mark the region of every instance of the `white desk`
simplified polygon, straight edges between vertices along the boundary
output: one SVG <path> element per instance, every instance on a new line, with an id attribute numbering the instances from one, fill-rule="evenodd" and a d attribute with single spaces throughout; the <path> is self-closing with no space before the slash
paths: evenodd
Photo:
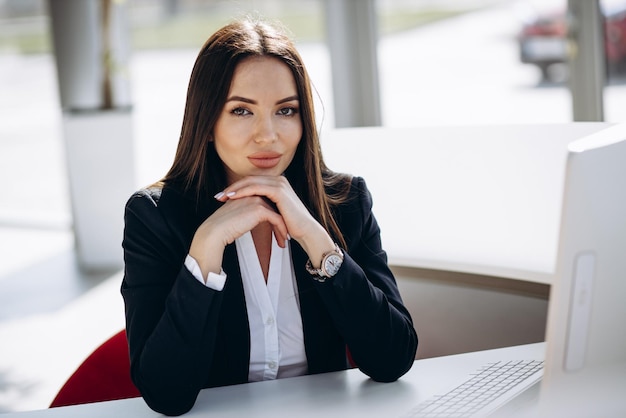
<path id="1" fill-rule="evenodd" d="M 382 237 L 392 265 L 479 274 L 549 284 L 555 268 L 567 143 L 609 126 L 605 123 L 570 123 L 547 125 L 505 125 L 460 127 L 372 128 L 352 128 L 322 132 L 322 143 L 325 159 L 331 169 L 365 177 L 374 199 L 374 212 L 382 229 Z"/>
<path id="2" fill-rule="evenodd" d="M 416 361 L 410 371 L 398 381 L 390 383 L 375 383 L 356 369 L 346 371 L 202 390 L 194 407 L 185 417 L 242 417 L 246 416 L 263 417 L 398 417 L 408 412 L 419 403 L 437 394 L 442 394 L 467 379 L 468 375 L 487 363 L 500 360 L 523 359 L 544 359 L 545 343 L 534 344 Z M 132 417 L 137 418 L 161 416 L 149 409 L 141 398 L 0 415 L 4 418 L 101 417 Z"/>
<path id="3" fill-rule="evenodd" d="M 418 404 L 436 395 L 442 395 L 466 380 L 469 375 L 488 363 L 521 359 L 544 360 L 546 343 L 539 343 L 421 360 L 417 360 L 410 371 L 398 381 L 390 383 L 375 383 L 356 369 L 331 373 L 201 390 L 194 408 L 184 417 L 270 417 L 274 418 L 313 417 L 385 417 L 394 418 L 403 416 Z M 622 395 L 626 389 L 626 362 L 573 374 L 554 388 L 533 388 L 505 408 L 505 412 L 495 413 L 496 417 L 530 418 L 563 416 L 587 418 L 591 416 L 626 417 L 626 398 Z M 34 411 L 0 414 L 1 418 L 99 418 L 122 417 L 145 418 L 162 416 L 149 409 L 141 398 L 130 399 Z"/>

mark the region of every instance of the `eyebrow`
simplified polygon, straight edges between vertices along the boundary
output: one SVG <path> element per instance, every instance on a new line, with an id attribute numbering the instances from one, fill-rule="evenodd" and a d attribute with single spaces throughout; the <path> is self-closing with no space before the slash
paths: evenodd
<path id="1" fill-rule="evenodd" d="M 234 101 L 239 101 L 252 104 L 257 104 L 257 101 L 252 99 L 240 96 L 231 96 L 226 100 L 227 102 Z M 275 103 L 277 104 L 281 104 L 292 101 L 296 101 L 299 100 L 298 95 L 292 95 L 294 96 L 289 96 L 282 99 L 281 99 Z"/>

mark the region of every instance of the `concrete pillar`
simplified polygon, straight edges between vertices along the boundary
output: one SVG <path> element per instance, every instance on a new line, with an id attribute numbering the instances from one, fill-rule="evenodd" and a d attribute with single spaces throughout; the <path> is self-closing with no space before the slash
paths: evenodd
<path id="1" fill-rule="evenodd" d="M 123 212 L 125 202 L 136 187 L 135 180 L 132 128 L 132 114 L 128 65 L 130 47 L 125 2 L 110 0 L 49 0 L 48 5 L 52 23 L 52 33 L 63 116 L 63 131 L 69 180 L 73 225 L 79 267 L 87 271 L 117 270 L 123 266 L 121 243 L 123 230 Z"/>
<path id="2" fill-rule="evenodd" d="M 572 97 L 573 111 L 573 121 L 604 121 L 603 90 L 605 82 L 606 72 L 604 45 L 604 21 L 598 0 L 568 0 L 568 39 L 570 47 L 569 61 L 570 75 L 570 89 Z"/>
<path id="3" fill-rule="evenodd" d="M 382 124 L 381 118 L 377 53 L 377 46 L 378 42 L 376 0 L 325 0 L 327 42 L 330 50 L 332 73 L 332 83 L 334 96 L 335 122 L 336 127 L 377 126 Z"/>

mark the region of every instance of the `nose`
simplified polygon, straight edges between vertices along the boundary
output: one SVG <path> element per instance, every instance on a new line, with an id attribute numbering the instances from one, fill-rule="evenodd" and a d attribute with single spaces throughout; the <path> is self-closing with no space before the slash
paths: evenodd
<path id="1" fill-rule="evenodd" d="M 275 124 L 271 116 L 265 116 L 259 118 L 256 124 L 254 139 L 255 143 L 273 142 L 278 139 L 278 135 Z"/>

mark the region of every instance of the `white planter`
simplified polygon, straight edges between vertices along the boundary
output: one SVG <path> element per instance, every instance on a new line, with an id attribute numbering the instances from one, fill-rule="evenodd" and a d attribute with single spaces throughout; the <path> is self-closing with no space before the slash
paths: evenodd
<path id="1" fill-rule="evenodd" d="M 125 202 L 136 187 L 135 178 L 132 124 L 132 112 L 123 110 L 111 110 L 80 113 L 68 113 L 64 115 L 63 123 L 74 230 L 78 260 L 81 268 L 87 271 L 97 271 L 123 268 L 123 255 L 121 245 L 123 230 L 123 216 Z"/>

